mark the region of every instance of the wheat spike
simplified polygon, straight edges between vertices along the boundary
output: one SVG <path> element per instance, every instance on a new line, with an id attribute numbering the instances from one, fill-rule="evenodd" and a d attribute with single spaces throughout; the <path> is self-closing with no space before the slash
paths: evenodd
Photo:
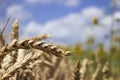
<path id="1" fill-rule="evenodd" d="M 107 61 L 106 64 L 104 66 L 102 71 L 103 75 L 103 80 L 108 80 L 108 77 L 109 79 L 111 72 L 110 74 L 109 63 Z"/>
<path id="2" fill-rule="evenodd" d="M 82 68 L 80 69 L 81 79 L 79 80 L 85 80 L 86 76 L 86 74 L 88 66 L 88 59 L 86 58 L 84 58 L 82 64 Z"/>
<path id="3" fill-rule="evenodd" d="M 74 70 L 73 80 L 80 80 L 80 59 L 77 63 L 77 64 Z"/>
<path id="4" fill-rule="evenodd" d="M 91 80 L 99 80 L 97 79 L 98 77 L 101 69 L 101 65 L 99 64 L 98 63 L 96 71 L 93 73 L 92 78 Z"/>
<path id="5" fill-rule="evenodd" d="M 0 58 L 4 58 L 4 57 L 7 53 L 5 52 L 9 52 L 19 49 L 31 49 L 31 47 L 35 49 L 41 50 L 47 53 L 50 53 L 58 57 L 62 57 L 67 56 L 71 54 L 71 52 L 67 51 L 65 51 L 54 46 L 50 44 L 47 44 L 43 42 L 38 41 L 40 42 L 36 42 L 32 41 L 31 43 L 31 40 L 25 40 L 20 42 L 19 40 L 19 43 L 16 39 L 14 40 L 10 43 L 10 44 L 3 47 L 0 51 L 1 55 L 0 53 Z"/>
<path id="6" fill-rule="evenodd" d="M 12 27 L 11 37 L 11 41 L 15 39 L 18 39 L 19 35 L 19 24 L 17 19 L 16 19 L 13 24 Z"/>
<path id="7" fill-rule="evenodd" d="M 26 64 L 27 63 L 31 60 L 30 58 L 32 57 L 33 53 L 32 52 L 26 56 L 25 57 L 21 62 L 17 63 L 14 64 L 14 65 L 7 69 L 7 70 L 3 75 L 1 79 L 2 80 L 8 79 L 10 77 L 20 68 L 24 67 Z"/>

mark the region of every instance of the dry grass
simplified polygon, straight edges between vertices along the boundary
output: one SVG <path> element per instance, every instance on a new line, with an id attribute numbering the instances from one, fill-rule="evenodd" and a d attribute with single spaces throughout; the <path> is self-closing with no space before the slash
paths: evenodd
<path id="1" fill-rule="evenodd" d="M 83 60 L 80 65 L 80 61 L 77 62 L 77 66 L 72 71 L 73 67 L 68 61 L 66 56 L 70 56 L 71 52 L 70 51 L 66 51 L 58 47 L 53 44 L 45 43 L 47 42 L 43 42 L 40 40 L 46 40 L 44 39 L 51 37 L 48 35 L 47 34 L 20 41 L 19 38 L 19 24 L 17 20 L 15 20 L 15 22 L 13 24 L 11 34 L 11 38 L 10 43 L 6 44 L 5 41 L 3 33 L 3 30 L 0 37 L 0 45 L 1 43 L 0 50 L 0 80 L 72 80 L 90 80 L 90 79 L 93 80 L 100 80 L 98 79 L 100 72 L 103 72 L 103 78 L 104 80 L 108 80 L 109 78 L 110 69 L 109 68 L 108 63 L 106 63 L 103 69 L 103 71 L 101 69 L 100 62 L 99 65 L 97 61 L 96 61 L 98 65 L 95 71 L 92 76 L 92 77 L 89 78 L 88 79 L 87 74 L 89 66 L 91 66 L 90 61 L 86 58 L 83 59 Z"/>

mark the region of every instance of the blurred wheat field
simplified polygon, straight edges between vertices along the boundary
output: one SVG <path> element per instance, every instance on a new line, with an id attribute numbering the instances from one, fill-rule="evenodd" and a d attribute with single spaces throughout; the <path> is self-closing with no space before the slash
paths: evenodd
<path id="1" fill-rule="evenodd" d="M 120 50 L 115 47 L 112 47 L 111 50 L 113 54 L 110 54 L 104 50 L 104 46 L 100 46 L 97 51 L 92 51 L 82 49 L 82 47 L 78 44 L 77 44 L 73 47 L 70 46 L 66 47 L 61 47 L 57 45 L 49 43 L 44 42 L 42 41 L 50 37 L 48 34 L 37 36 L 27 39 L 19 40 L 19 24 L 18 20 L 16 20 L 13 22 L 11 34 L 11 38 L 8 44 L 4 38 L 4 34 L 3 33 L 7 24 L 9 20 L 8 18 L 8 20 L 3 28 L 0 33 L 0 80 L 119 80 L 120 68 L 119 62 L 120 58 L 119 50 Z"/>

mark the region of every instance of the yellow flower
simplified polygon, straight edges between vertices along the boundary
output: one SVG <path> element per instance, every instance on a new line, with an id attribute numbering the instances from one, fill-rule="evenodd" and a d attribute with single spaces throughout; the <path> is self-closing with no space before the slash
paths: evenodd
<path id="1" fill-rule="evenodd" d="M 82 48 L 80 44 L 76 44 L 74 47 L 74 52 L 79 55 L 82 54 Z"/>
<path id="2" fill-rule="evenodd" d="M 92 20 L 92 24 L 97 25 L 98 23 L 98 18 L 96 17 L 95 16 Z"/>

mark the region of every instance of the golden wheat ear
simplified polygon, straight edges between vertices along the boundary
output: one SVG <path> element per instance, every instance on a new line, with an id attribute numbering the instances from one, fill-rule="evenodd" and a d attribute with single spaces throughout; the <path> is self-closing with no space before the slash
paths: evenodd
<path id="1" fill-rule="evenodd" d="M 92 76 L 92 79 L 90 80 L 98 80 L 99 75 L 101 70 L 101 64 L 97 64 L 97 67 L 95 71 Z"/>
<path id="2" fill-rule="evenodd" d="M 79 59 L 75 68 L 74 67 L 74 71 L 73 74 L 74 72 L 73 76 L 73 80 L 80 80 L 80 61 Z"/>
<path id="3" fill-rule="evenodd" d="M 109 80 L 107 79 L 111 76 L 111 72 L 109 67 L 109 63 L 107 61 L 102 70 L 103 76 L 103 80 Z"/>
<path id="4" fill-rule="evenodd" d="M 82 62 L 82 66 L 80 70 L 81 75 L 81 79 L 79 80 L 85 80 L 87 71 L 88 69 L 88 65 L 89 61 L 88 58 L 84 58 Z"/>

